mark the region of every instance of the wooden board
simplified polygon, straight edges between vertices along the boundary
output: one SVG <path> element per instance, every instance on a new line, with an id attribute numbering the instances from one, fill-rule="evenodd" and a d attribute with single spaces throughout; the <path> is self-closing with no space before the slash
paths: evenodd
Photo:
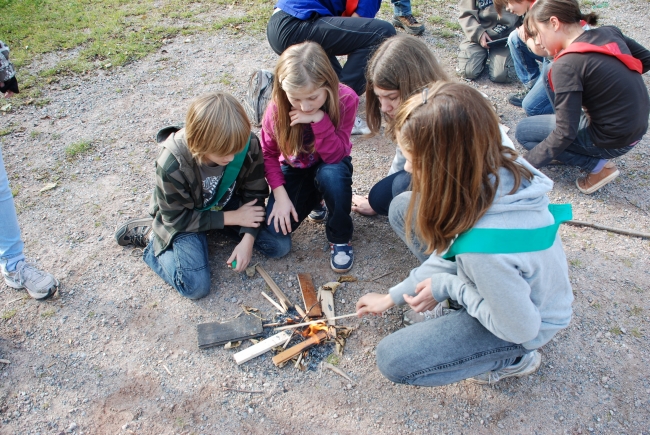
<path id="1" fill-rule="evenodd" d="M 318 318 L 322 316 L 322 312 L 321 305 L 318 300 L 315 288 L 310 274 L 303 273 L 297 275 L 304 302 L 305 310 L 307 311 L 307 316 L 311 318 Z"/>
<path id="2" fill-rule="evenodd" d="M 261 266 L 257 265 L 255 267 L 258 273 L 259 273 L 276 296 L 280 302 L 280 303 L 286 310 L 293 305 L 286 295 L 282 291 L 277 285 L 266 271 Z"/>
<path id="3" fill-rule="evenodd" d="M 248 348 L 233 355 L 237 365 L 239 365 L 265 353 L 275 347 L 284 344 L 291 336 L 291 332 L 283 331 L 259 342 Z"/>
<path id="4" fill-rule="evenodd" d="M 327 331 L 318 331 L 317 333 L 308 339 L 278 354 L 272 358 L 273 363 L 277 366 L 291 359 L 296 355 L 312 346 L 317 344 L 323 341 L 327 336 Z"/>
<path id="5" fill-rule="evenodd" d="M 335 326 L 335 320 L 331 320 L 335 317 L 334 300 L 332 291 L 323 289 L 319 289 L 318 295 L 324 315 L 328 320 L 327 324 L 331 326 Z M 336 329 L 331 327 L 330 332 L 332 338 L 336 338 Z"/>
<path id="6" fill-rule="evenodd" d="M 245 315 L 231 321 L 222 323 L 216 322 L 205 323 L 197 325 L 198 341 L 199 348 L 202 349 L 227 343 L 230 341 L 238 341 L 261 336 L 263 332 L 262 322 L 260 318 L 249 315 Z"/>

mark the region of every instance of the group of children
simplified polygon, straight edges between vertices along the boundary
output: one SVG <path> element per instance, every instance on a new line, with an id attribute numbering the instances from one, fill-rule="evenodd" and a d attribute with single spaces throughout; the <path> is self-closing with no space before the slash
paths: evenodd
<path id="1" fill-rule="evenodd" d="M 428 47 L 415 37 L 402 35 L 387 39 L 369 60 L 366 75 L 366 111 L 370 130 L 377 134 L 384 120 L 387 136 L 399 146 L 389 176 L 372 188 L 369 198 L 352 195 L 351 136 L 360 93 L 340 82 L 328 54 L 316 42 L 303 42 L 284 49 L 275 67 L 272 99 L 265 112 L 259 138 L 253 133 L 243 108 L 231 95 L 216 91 L 191 102 L 184 127 L 165 127 L 156 137 L 161 144 L 149 217 L 131 220 L 116 229 L 116 242 L 144 247 L 143 260 L 164 280 L 184 296 L 195 299 L 208 295 L 211 285 L 206 232 L 215 229 L 238 241 L 226 263 L 239 273 L 250 264 L 253 248 L 272 258 L 285 256 L 291 249 L 291 234 L 322 200 L 328 209 L 324 232 L 331 247 L 330 264 L 335 272 L 347 272 L 353 265 L 351 209 L 364 214 L 386 214 L 393 229 L 422 264 L 386 294 L 368 293 L 356 303 L 358 315 L 379 314 L 396 305 L 410 305 L 409 326 L 382 339 L 376 350 L 379 370 L 393 382 L 430 386 L 442 385 L 468 378 L 483 384 L 536 372 L 542 362 L 538 349 L 570 323 L 572 296 L 565 256 L 557 229 L 571 215 L 566 206 L 549 204 L 547 195 L 554 183 L 537 169 L 556 160 L 582 168 L 587 174 L 576 181 L 580 190 L 589 194 L 619 175 L 610 159 L 630 151 L 646 132 L 650 105 L 641 74 L 650 69 L 650 52 L 612 26 L 585 30 L 583 21 L 595 25 L 595 14 L 583 15 L 576 0 L 539 0 L 532 2 L 512 0 L 499 3 L 518 15 L 526 13 L 523 30 L 516 33 L 532 54 L 555 58 L 551 69 L 532 80 L 541 83 L 555 113 L 526 117 L 517 128 L 516 138 L 528 151 L 524 157 L 504 144 L 498 118 L 490 102 L 471 86 L 452 82 Z M 495 38 L 487 29 L 478 44 Z"/>

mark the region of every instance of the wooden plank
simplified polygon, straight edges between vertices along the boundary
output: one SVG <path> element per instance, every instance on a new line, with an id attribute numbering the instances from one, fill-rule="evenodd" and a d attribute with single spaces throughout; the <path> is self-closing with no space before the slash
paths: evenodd
<path id="1" fill-rule="evenodd" d="M 331 326 L 335 326 L 335 319 L 334 321 L 335 314 L 334 303 L 334 299 L 332 291 L 320 288 L 319 290 L 318 297 L 320 301 L 323 312 L 325 316 L 328 320 L 327 324 Z M 331 328 L 331 332 L 332 338 L 336 338 L 336 328 Z"/>
<path id="2" fill-rule="evenodd" d="M 259 273 L 276 296 L 280 302 L 283 307 L 288 310 L 288 307 L 293 305 L 286 295 L 282 291 L 273 280 L 270 276 L 261 266 L 257 265 L 256 268 L 257 272 Z"/>
<path id="3" fill-rule="evenodd" d="M 260 318 L 249 315 L 245 315 L 231 321 L 222 323 L 216 322 L 205 323 L 197 325 L 198 341 L 199 348 L 202 349 L 227 343 L 230 341 L 239 341 L 244 339 L 257 337 L 263 334 L 262 322 Z"/>
<path id="4" fill-rule="evenodd" d="M 324 340 L 327 336 L 327 331 L 319 331 L 308 339 L 278 354 L 272 358 L 273 363 L 277 366 L 291 359 L 296 355 L 312 346 L 318 344 Z"/>
<path id="5" fill-rule="evenodd" d="M 290 338 L 291 334 L 285 331 L 283 331 L 259 342 L 248 348 L 233 355 L 237 365 L 239 365 L 265 353 L 275 347 L 283 344 Z"/>
<path id="6" fill-rule="evenodd" d="M 311 318 L 318 318 L 322 316 L 322 311 L 320 303 L 317 297 L 316 291 L 310 274 L 303 273 L 301 274 L 297 274 L 298 279 L 303 298 L 305 309 L 307 312 L 307 316 Z"/>
<path id="7" fill-rule="evenodd" d="M 288 311 L 283 307 L 277 303 L 269 296 L 264 292 L 261 292 L 262 296 L 266 298 L 273 306 L 277 308 L 280 312 L 285 313 Z"/>

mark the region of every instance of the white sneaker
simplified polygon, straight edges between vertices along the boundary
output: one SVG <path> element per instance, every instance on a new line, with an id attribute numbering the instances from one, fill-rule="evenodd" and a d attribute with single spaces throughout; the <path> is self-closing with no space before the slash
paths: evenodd
<path id="1" fill-rule="evenodd" d="M 421 313 L 416 312 L 412 309 L 410 309 L 404 313 L 403 318 L 403 324 L 407 326 L 425 321 L 434 319 L 442 316 L 445 314 L 444 309 L 449 308 L 449 302 L 450 301 L 446 300 L 441 303 L 439 303 L 435 306 L 433 310 L 429 310 Z"/>
<path id="2" fill-rule="evenodd" d="M 32 265 L 27 263 L 23 260 L 17 264 L 15 271 L 11 272 L 3 272 L 5 283 L 10 287 L 17 289 L 25 288 L 31 297 L 37 300 L 47 299 L 55 293 L 59 283 L 53 275 L 42 271 Z"/>
<path id="3" fill-rule="evenodd" d="M 358 116 L 355 118 L 355 122 L 351 133 L 353 135 L 363 135 L 370 134 L 371 132 L 367 125 L 367 123 L 359 117 Z"/>
<path id="4" fill-rule="evenodd" d="M 472 378 L 467 379 L 468 381 L 479 384 L 493 384 L 504 378 L 513 377 L 521 377 L 530 375 L 537 371 L 541 365 L 541 356 L 537 350 L 535 350 L 522 356 L 519 362 L 499 370 L 486 372 Z"/>

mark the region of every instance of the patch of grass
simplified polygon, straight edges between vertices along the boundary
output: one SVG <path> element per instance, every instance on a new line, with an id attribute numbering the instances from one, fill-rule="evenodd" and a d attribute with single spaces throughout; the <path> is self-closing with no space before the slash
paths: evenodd
<path id="1" fill-rule="evenodd" d="M 570 260 L 569 263 L 572 267 L 578 268 L 582 266 L 582 264 L 581 260 L 577 259 L 572 259 L 574 260 Z"/>
<path id="2" fill-rule="evenodd" d="M 445 19 L 443 17 L 439 16 L 431 16 L 427 17 L 427 21 L 428 21 L 433 24 L 437 24 L 439 25 L 444 23 L 445 21 Z"/>
<path id="3" fill-rule="evenodd" d="M 437 30 L 433 32 L 436 35 L 443 38 L 448 39 L 454 38 L 456 35 L 455 33 L 447 29 L 440 29 L 442 30 Z"/>
<path id="4" fill-rule="evenodd" d="M 10 310 L 4 311 L 1 316 L 2 319 L 4 320 L 8 320 L 14 317 L 17 312 L 17 310 L 16 309 L 12 309 Z"/>
<path id="5" fill-rule="evenodd" d="M 629 268 L 631 268 L 633 267 L 633 263 L 631 259 L 624 259 L 623 258 L 622 263 Z"/>
<path id="6" fill-rule="evenodd" d="M 642 314 L 643 310 L 643 308 L 636 306 L 635 306 L 630 310 L 630 314 L 633 316 L 638 316 Z"/>
<path id="7" fill-rule="evenodd" d="M 333 353 L 327 357 L 325 361 L 335 366 L 337 366 L 340 362 L 340 356 L 337 355 Z"/>
<path id="8" fill-rule="evenodd" d="M 53 309 L 50 309 L 46 311 L 42 313 L 41 312 L 41 317 L 46 318 L 51 318 L 57 312 Z"/>
<path id="9" fill-rule="evenodd" d="M 42 134 L 36 130 L 32 130 L 30 133 L 30 137 L 33 139 L 39 138 L 38 137 Z"/>
<path id="10" fill-rule="evenodd" d="M 633 328 L 630 332 L 631 335 L 637 338 L 641 338 L 643 336 L 641 332 L 640 332 L 638 328 Z"/>
<path id="11" fill-rule="evenodd" d="M 11 134 L 13 131 L 13 129 L 11 128 L 7 128 L 3 129 L 0 129 L 0 137 L 2 137 Z"/>
<path id="12" fill-rule="evenodd" d="M 622 333 L 620 327 L 616 326 L 612 328 L 608 331 L 614 335 L 621 335 Z"/>
<path id="13" fill-rule="evenodd" d="M 20 193 L 20 185 L 14 185 L 11 190 L 12 196 L 15 197 Z"/>
<path id="14" fill-rule="evenodd" d="M 89 318 L 93 318 L 95 315 L 96 314 L 92 311 L 90 311 L 87 316 Z"/>
<path id="15" fill-rule="evenodd" d="M 447 20 L 449 21 L 445 21 L 444 26 L 450 30 L 459 31 L 462 29 L 460 25 L 457 21 L 453 21 Z"/>
<path id="16" fill-rule="evenodd" d="M 71 144 L 66 147 L 65 150 L 66 155 L 70 158 L 74 158 L 83 153 L 89 150 L 91 146 L 91 141 L 82 141 L 75 143 Z"/>

